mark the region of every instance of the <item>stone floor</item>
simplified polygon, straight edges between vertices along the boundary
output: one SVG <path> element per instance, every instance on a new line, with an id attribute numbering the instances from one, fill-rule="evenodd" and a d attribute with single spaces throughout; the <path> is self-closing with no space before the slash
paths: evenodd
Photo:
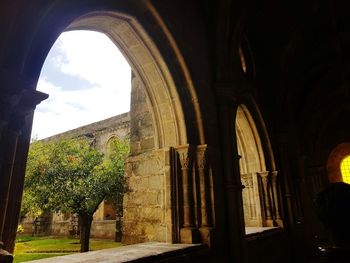
<path id="1" fill-rule="evenodd" d="M 204 246 L 199 244 L 171 244 L 152 242 L 125 246 L 117 248 L 107 249 L 63 256 L 56 257 L 45 259 L 30 261 L 26 263 L 82 263 L 110 263 L 133 262 L 155 262 L 160 261 L 165 262 L 167 258 L 172 259 L 184 254 L 193 252 L 194 253 L 199 250 L 204 249 Z"/>

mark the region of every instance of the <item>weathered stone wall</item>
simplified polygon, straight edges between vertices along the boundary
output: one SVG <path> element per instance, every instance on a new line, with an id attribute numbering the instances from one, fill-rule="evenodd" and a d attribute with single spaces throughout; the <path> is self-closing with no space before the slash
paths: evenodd
<path id="1" fill-rule="evenodd" d="M 53 221 L 51 225 L 50 231 L 50 235 L 59 236 L 68 236 L 70 235 L 69 231 L 70 229 L 70 220 L 65 220 L 63 221 Z"/>
<path id="2" fill-rule="evenodd" d="M 116 137 L 120 139 L 129 139 L 130 135 L 130 114 L 131 113 L 127 112 L 107 119 L 96 122 L 62 133 L 43 139 L 43 141 L 52 141 L 63 138 L 74 138 L 85 137 L 90 138 L 94 140 L 94 146 L 99 150 L 104 153 L 106 153 L 108 143 L 111 138 Z"/>
<path id="3" fill-rule="evenodd" d="M 53 136 L 47 138 L 43 141 L 53 141 L 62 138 L 73 138 L 86 137 L 90 139 L 94 140 L 94 146 L 103 153 L 107 155 L 107 150 L 109 141 L 114 138 L 124 139 L 128 140 L 130 136 L 130 113 L 125 113 L 116 116 L 87 125 Z M 108 216 L 110 219 L 115 218 L 115 210 L 109 205 L 104 202 L 103 201 L 94 215 L 94 220 L 105 220 Z M 53 223 L 55 225 L 55 217 Z"/>
<path id="4" fill-rule="evenodd" d="M 124 197 L 123 208 L 124 206 L 123 225 L 123 242 L 129 244 L 150 241 L 154 241 L 171 242 L 171 221 L 170 196 L 170 190 L 169 155 L 166 150 L 160 149 L 155 149 L 155 128 L 145 92 L 140 81 L 133 74 L 132 85 L 131 108 L 130 114 L 131 120 L 130 140 L 131 146 L 131 154 L 126 163 L 125 177 L 127 182 L 128 190 Z"/>
<path id="5" fill-rule="evenodd" d="M 123 242 L 127 244 L 151 241 L 171 242 L 171 220 L 170 199 L 167 197 L 170 192 L 169 174 L 165 170 L 168 156 L 166 152 L 162 150 L 148 152 L 135 156 L 129 158 L 126 164 L 126 177 L 129 190 L 124 197 L 123 237 Z"/>
<path id="6" fill-rule="evenodd" d="M 152 116 L 150 112 L 145 91 L 140 80 L 133 74 L 132 75 L 131 105 L 130 108 L 130 149 L 131 155 L 136 155 L 140 153 L 154 149 L 155 145 L 155 132 Z"/>

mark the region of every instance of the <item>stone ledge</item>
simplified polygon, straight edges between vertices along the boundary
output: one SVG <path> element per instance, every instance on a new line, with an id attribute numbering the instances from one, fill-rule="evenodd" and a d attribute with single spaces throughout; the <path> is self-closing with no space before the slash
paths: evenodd
<path id="1" fill-rule="evenodd" d="M 252 240 L 258 238 L 263 238 L 271 235 L 283 233 L 283 229 L 279 227 L 247 227 L 245 228 L 246 234 L 246 239 L 248 240 Z"/>
<path id="2" fill-rule="evenodd" d="M 195 259 L 199 256 L 203 256 L 209 250 L 204 244 L 172 244 L 153 242 L 124 246 L 122 247 L 89 252 L 56 257 L 31 261 L 27 263 L 94 263 L 100 262 L 107 263 L 137 262 L 179 262 L 186 261 L 190 258 L 192 258 L 191 262 L 197 262 Z"/>

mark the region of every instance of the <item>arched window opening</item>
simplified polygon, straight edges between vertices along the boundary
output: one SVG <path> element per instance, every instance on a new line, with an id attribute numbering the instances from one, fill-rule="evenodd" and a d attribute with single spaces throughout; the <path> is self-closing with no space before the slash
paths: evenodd
<path id="1" fill-rule="evenodd" d="M 244 220 L 247 234 L 254 232 L 257 228 L 268 227 L 274 227 L 278 225 L 277 222 L 278 204 L 276 178 L 278 172 L 272 171 L 267 171 L 261 138 L 253 118 L 249 111 L 245 105 L 240 105 L 237 110 L 236 119 L 236 133 L 238 152 L 240 158 L 239 162 L 241 179 L 242 184 L 244 187 L 242 193 L 244 216 Z"/>
<path id="2" fill-rule="evenodd" d="M 348 155 L 342 160 L 340 166 L 342 178 L 343 182 L 350 184 L 350 155 Z"/>
<path id="3" fill-rule="evenodd" d="M 245 223 L 246 227 L 260 227 L 264 226 L 262 210 L 261 194 L 259 188 L 259 173 L 265 170 L 264 157 L 262 152 L 260 139 L 255 124 L 252 119 L 250 114 L 244 105 L 238 107 L 236 119 L 236 132 L 238 148 L 238 152 L 240 156 L 240 168 L 241 180 L 244 187 L 242 194 L 243 196 L 243 206 Z"/>
<path id="4" fill-rule="evenodd" d="M 251 50 L 249 42 L 246 37 L 243 37 L 241 41 L 240 45 L 238 48 L 238 55 L 241 68 L 243 75 L 248 79 L 254 79 L 255 77 L 255 64 L 252 50 Z"/>
<path id="5" fill-rule="evenodd" d="M 66 164 L 67 170 L 62 172 L 67 186 L 61 188 L 68 191 L 57 191 L 71 196 L 70 200 L 65 200 L 60 194 L 54 195 L 55 191 L 50 191 L 49 200 L 59 199 L 61 203 L 71 203 L 62 207 L 46 202 L 46 206 L 40 205 L 36 211 L 36 206 L 45 196 L 39 191 L 34 191 L 32 185 L 35 180 L 35 167 L 31 170 L 27 169 L 23 203 L 29 204 L 21 222 L 24 228 L 24 234 L 47 236 L 59 236 L 76 238 L 84 228 L 81 218 L 86 214 L 91 215 L 90 238 L 97 238 L 109 240 L 114 247 L 113 241 L 120 242 L 122 237 L 121 226 L 123 192 L 117 183 L 122 182 L 124 175 L 124 162 L 129 150 L 130 116 L 131 68 L 121 52 L 107 35 L 99 32 L 87 30 L 73 30 L 61 34 L 51 49 L 42 68 L 37 88 L 51 96 L 36 108 L 33 131 L 33 143 L 30 149 L 30 157 L 35 155 L 33 145 L 38 142 L 48 149 L 56 143 L 60 143 L 64 140 L 68 140 L 72 147 L 76 147 L 73 143 L 82 139 L 87 141 L 89 148 L 93 148 L 103 157 L 99 157 L 98 153 L 67 155 L 67 159 L 76 160 L 87 158 L 85 163 L 94 163 L 96 159 L 88 158 L 93 156 L 100 161 L 93 168 L 84 170 L 85 165 L 77 161 L 76 165 L 77 169 L 84 172 L 74 172 L 73 161 Z M 55 189 L 57 179 L 53 173 L 45 188 Z M 28 158 L 29 166 L 38 166 L 37 158 Z M 116 138 L 120 137 L 125 149 L 117 149 Z M 99 169 L 106 172 L 97 173 L 92 169 Z M 119 151 L 120 155 L 112 157 L 113 153 Z M 111 189 L 107 194 L 103 187 Z M 88 180 L 89 184 L 79 183 Z M 62 151 L 62 156 L 68 153 Z M 57 164 L 52 162 L 52 168 Z M 43 186 L 45 182 L 39 181 Z"/>
<path id="6" fill-rule="evenodd" d="M 341 182 L 350 183 L 350 143 L 348 142 L 343 142 L 334 147 L 330 153 L 327 160 L 327 165 L 326 163 L 328 181 L 331 183 L 337 182 Z"/>
<path id="7" fill-rule="evenodd" d="M 180 233 L 180 229 L 185 227 L 178 209 L 173 209 L 172 199 L 169 194 L 179 191 L 171 183 L 173 174 L 168 172 L 169 163 L 175 166 L 181 157 L 179 151 L 186 147 L 186 154 L 193 149 L 187 145 L 187 135 L 184 115 L 173 77 L 156 46 L 134 17 L 129 17 L 123 14 L 115 13 L 93 12 L 80 17 L 67 27 L 65 31 L 86 30 L 98 32 L 106 35 L 119 49 L 129 64 L 132 70 L 130 81 L 132 86 L 131 91 L 130 113 L 120 115 L 124 124 L 128 121 L 130 146 L 130 153 L 125 162 L 125 190 L 124 195 L 119 204 L 122 209 L 120 215 L 116 215 L 115 227 L 109 229 L 108 234 L 114 234 L 115 230 L 121 229 L 123 234 L 115 238 L 125 244 L 130 244 L 150 241 L 167 242 L 184 242 L 185 238 L 191 237 L 192 229 Z M 78 136 L 87 138 L 93 147 L 103 146 L 102 152 L 109 156 L 109 146 L 105 144 L 111 137 L 106 136 L 96 137 L 101 134 L 100 122 L 95 122 L 99 125 L 92 125 L 93 131 Z M 102 209 L 100 215 L 103 220 L 110 219 L 111 214 Z M 90 96 L 92 103 L 98 108 L 95 102 L 96 97 Z M 176 152 L 178 159 L 173 160 L 171 155 Z M 179 198 L 178 207 L 185 207 Z M 73 138 L 76 134 L 74 130 L 69 132 Z M 114 117 L 104 120 L 114 122 Z M 117 132 L 115 137 L 120 137 Z M 180 149 L 171 148 L 176 146 Z M 193 232 L 198 233 L 196 228 Z M 106 128 L 112 130 L 111 126 Z M 50 93 L 50 89 L 45 92 Z"/>

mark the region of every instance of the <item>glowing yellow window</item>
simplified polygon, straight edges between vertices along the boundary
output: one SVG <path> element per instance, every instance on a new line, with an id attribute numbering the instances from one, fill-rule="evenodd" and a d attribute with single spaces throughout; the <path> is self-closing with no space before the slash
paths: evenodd
<path id="1" fill-rule="evenodd" d="M 350 155 L 346 157 L 342 160 L 341 165 L 341 171 L 343 182 L 350 184 Z"/>

